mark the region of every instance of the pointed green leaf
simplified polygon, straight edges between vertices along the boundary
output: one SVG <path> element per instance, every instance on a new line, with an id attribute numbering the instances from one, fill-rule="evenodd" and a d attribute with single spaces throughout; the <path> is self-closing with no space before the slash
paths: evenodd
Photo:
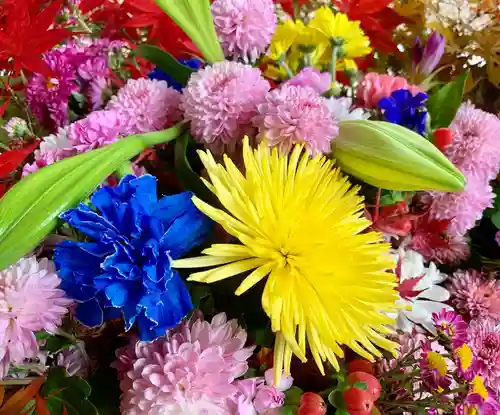
<path id="1" fill-rule="evenodd" d="M 364 390 L 368 390 L 368 386 L 366 382 L 355 382 L 352 386 L 355 388 Z"/>
<path id="2" fill-rule="evenodd" d="M 138 46 L 136 50 L 137 55 L 144 57 L 164 72 L 183 85 L 186 85 L 190 77 L 194 70 L 180 63 L 172 55 L 158 47 L 153 45 L 141 44 L 143 45 Z"/>
<path id="3" fill-rule="evenodd" d="M 461 104 L 465 88 L 465 84 L 468 76 L 468 71 L 459 76 L 456 80 L 445 85 L 429 97 L 427 108 L 431 118 L 431 125 L 433 129 L 442 128 L 448 128 L 452 122 Z"/>
<path id="4" fill-rule="evenodd" d="M 138 154 L 151 145 L 169 141 L 177 137 L 183 130 L 183 126 L 177 126 L 168 130 L 125 138 L 111 145 L 90 152 L 66 159 L 41 169 L 20 181 L 0 200 L 0 270 L 16 262 L 32 250 L 51 232 L 56 228 L 59 215 L 85 199 L 111 174 L 125 162 Z"/>
<path id="5" fill-rule="evenodd" d="M 497 211 L 491 216 L 491 220 L 494 225 L 499 229 L 500 229 L 500 211 Z"/>

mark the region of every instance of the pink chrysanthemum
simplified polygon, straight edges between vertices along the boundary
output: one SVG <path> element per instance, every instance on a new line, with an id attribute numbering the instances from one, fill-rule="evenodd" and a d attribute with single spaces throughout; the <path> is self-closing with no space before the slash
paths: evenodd
<path id="1" fill-rule="evenodd" d="M 284 85 L 280 88 L 270 91 L 266 97 L 266 102 L 258 106 L 259 115 L 254 118 L 254 123 L 259 129 L 258 139 L 261 141 L 265 140 L 271 147 L 277 146 L 280 152 L 288 153 L 295 144 L 304 143 L 307 149 L 313 154 L 331 152 L 330 143 L 338 134 L 338 123 L 331 115 L 325 98 L 319 96 L 313 88 Z"/>
<path id="2" fill-rule="evenodd" d="M 179 109 L 180 97 L 180 93 L 174 89 L 169 87 L 165 81 L 153 80 L 141 78 L 142 79 L 130 79 L 124 87 L 120 89 L 117 95 L 111 98 L 110 102 L 107 104 L 106 109 L 120 112 L 124 116 L 129 120 L 127 129 L 128 135 L 144 133 L 163 129 L 171 125 L 179 120 L 181 115 Z"/>
<path id="3" fill-rule="evenodd" d="M 422 347 L 423 355 L 419 363 L 421 370 L 421 376 L 424 386 L 428 388 L 430 391 L 442 389 L 448 389 L 452 382 L 452 379 L 448 365 L 447 359 L 442 354 L 431 349 L 431 345 L 427 340 Z"/>
<path id="4" fill-rule="evenodd" d="M 72 147 L 76 149 L 79 154 L 114 142 L 120 137 L 129 134 L 128 114 L 113 110 L 93 111 L 89 116 L 70 125 L 68 131 L 68 138 Z"/>
<path id="5" fill-rule="evenodd" d="M 467 184 L 464 191 L 455 193 L 433 192 L 432 195 L 433 199 L 430 208 L 430 218 L 438 220 L 450 220 L 449 226 L 447 231 L 449 235 L 462 235 L 475 226 L 476 221 L 480 219 L 485 209 L 493 206 L 494 192 L 486 179 L 473 176 L 467 176 Z"/>
<path id="6" fill-rule="evenodd" d="M 322 73 L 318 69 L 311 67 L 306 67 L 299 73 L 284 84 L 285 85 L 295 86 L 300 87 L 309 87 L 315 90 L 319 95 L 323 94 L 329 90 L 331 86 L 332 78 L 330 73 L 326 72 Z"/>
<path id="7" fill-rule="evenodd" d="M 460 347 L 467 342 L 467 331 L 468 325 L 459 314 L 452 310 L 443 309 L 440 313 L 433 313 L 432 318 L 435 327 L 438 333 L 447 337 L 451 340 L 454 348 Z"/>
<path id="8" fill-rule="evenodd" d="M 480 320 L 473 320 L 470 325 L 468 331 L 468 344 L 472 350 L 474 357 L 477 361 L 478 374 L 484 378 L 486 386 L 492 388 L 497 395 L 500 391 L 500 326 L 493 319 L 484 319 Z"/>
<path id="9" fill-rule="evenodd" d="M 225 313 L 213 317 L 211 324 L 201 318 L 193 319 L 170 332 L 166 336 L 149 343 L 141 342 L 136 343 L 134 357 L 128 351 L 119 366 L 122 371 L 128 367 L 130 368 L 120 383 L 123 394 L 121 404 L 122 414 L 127 415 L 157 414 L 172 415 L 203 413 L 229 415 L 225 407 L 228 399 L 237 393 L 237 387 L 232 384 L 235 379 L 243 375 L 248 369 L 247 359 L 252 355 L 253 347 L 244 348 L 248 333 L 236 324 L 236 320 L 227 321 Z"/>
<path id="10" fill-rule="evenodd" d="M 452 143 L 445 152 L 450 161 L 469 178 L 474 175 L 485 182 L 495 178 L 500 170 L 500 150 L 498 132 L 500 129 L 500 119 L 492 114 L 488 113 L 476 108 L 472 103 L 464 103 L 460 108 L 453 122 L 450 127 L 454 134 Z"/>
<path id="11" fill-rule="evenodd" d="M 452 298 L 452 302 L 456 309 L 462 313 L 467 315 L 473 319 L 489 317 L 500 322 L 500 282 L 494 279 L 491 279 L 472 269 L 465 271 L 459 271 L 454 274 L 449 288 Z"/>
<path id="12" fill-rule="evenodd" d="M 0 379 L 6 376 L 11 363 L 21 363 L 24 359 L 36 357 L 38 350 L 38 346 L 34 332 L 44 330 L 50 333 L 55 333 L 71 301 L 64 297 L 64 292 L 58 288 L 60 280 L 55 273 L 52 263 L 45 259 L 38 262 L 35 257 L 22 259 L 17 263 L 0 272 Z"/>
<path id="13" fill-rule="evenodd" d="M 217 34 L 226 55 L 236 59 L 241 58 L 246 61 L 256 61 L 266 50 L 271 41 L 277 25 L 277 17 L 275 11 L 273 0 L 215 0 L 212 4 L 212 14 Z"/>
<path id="14" fill-rule="evenodd" d="M 184 118 L 191 122 L 191 133 L 197 141 L 204 144 L 214 153 L 233 152 L 240 144 L 244 135 L 252 135 L 255 130 L 252 124 L 252 119 L 257 113 L 257 105 L 262 103 L 271 85 L 263 78 L 260 70 L 241 63 L 224 61 L 203 69 L 192 75 L 183 93 L 181 106 L 184 111 Z"/>
<path id="15" fill-rule="evenodd" d="M 420 92 L 424 92 L 420 87 L 409 84 L 405 78 L 386 74 L 382 74 L 382 75 L 372 72 L 366 74 L 356 90 L 356 95 L 358 106 L 366 108 L 376 108 L 379 101 L 383 98 L 387 98 L 391 96 L 392 92 L 402 89 L 407 89 L 414 95 Z"/>

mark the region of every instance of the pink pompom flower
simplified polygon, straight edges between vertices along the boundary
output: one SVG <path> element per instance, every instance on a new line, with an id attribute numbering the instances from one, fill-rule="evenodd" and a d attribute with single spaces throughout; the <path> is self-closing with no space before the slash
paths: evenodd
<path id="1" fill-rule="evenodd" d="M 366 74 L 356 90 L 356 95 L 359 106 L 366 108 L 376 108 L 379 101 L 383 98 L 387 98 L 391 97 L 392 92 L 403 89 L 409 90 L 413 96 L 420 92 L 424 92 L 423 89 L 417 86 L 409 84 L 405 78 L 386 74 L 382 74 L 382 75 L 372 72 Z"/>
<path id="2" fill-rule="evenodd" d="M 253 62 L 257 60 L 266 50 L 271 41 L 277 25 L 277 18 L 274 4 L 272 0 L 215 0 L 212 4 L 211 8 L 216 32 L 226 55 L 235 59 L 240 59 Z"/>
<path id="3" fill-rule="evenodd" d="M 60 280 L 56 274 L 52 263 L 45 259 L 38 262 L 35 257 L 21 259 L 15 264 L 0 272 L 0 379 L 6 376 L 11 363 L 21 363 L 26 359 L 35 357 L 38 352 L 38 346 L 35 336 L 35 332 L 44 330 L 50 333 L 55 333 L 72 301 L 65 297 L 64 292 L 59 288 Z"/>
<path id="4" fill-rule="evenodd" d="M 307 67 L 303 69 L 298 74 L 283 84 L 285 85 L 301 87 L 309 87 L 315 90 L 318 94 L 322 95 L 329 90 L 332 82 L 331 74 L 327 72 L 322 73 L 318 69 L 311 67 Z"/>
<path id="5" fill-rule="evenodd" d="M 128 119 L 127 135 L 140 134 L 160 130 L 166 128 L 179 120 L 181 116 L 179 109 L 180 99 L 180 93 L 174 89 L 169 87 L 166 81 L 153 80 L 143 78 L 139 79 L 130 79 L 124 87 L 120 89 L 117 95 L 112 97 L 106 108 L 118 112 Z"/>
<path id="6" fill-rule="evenodd" d="M 280 88 L 271 91 L 267 94 L 265 103 L 258 105 L 258 114 L 254 119 L 254 124 L 258 127 L 259 133 L 257 137 L 259 141 L 266 141 L 269 146 L 278 148 L 280 152 L 288 153 L 295 144 L 303 143 L 311 154 L 330 153 L 330 142 L 339 134 L 338 123 L 331 115 L 325 98 L 319 96 L 313 88 L 285 85 Z"/>
<path id="7" fill-rule="evenodd" d="M 183 93 L 181 101 L 181 107 L 184 111 L 184 118 L 191 123 L 191 132 L 194 138 L 215 153 L 232 152 L 240 145 L 245 135 L 253 135 L 255 130 L 252 124 L 252 119 L 258 114 L 257 106 L 263 102 L 270 87 L 269 83 L 263 79 L 261 71 L 248 65 L 236 62 L 224 61 L 203 69 L 192 75 Z"/>

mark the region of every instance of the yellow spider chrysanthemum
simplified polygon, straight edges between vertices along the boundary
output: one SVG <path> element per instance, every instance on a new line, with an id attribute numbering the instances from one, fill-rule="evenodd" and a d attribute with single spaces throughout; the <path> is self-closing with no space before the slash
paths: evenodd
<path id="1" fill-rule="evenodd" d="M 338 369 L 337 357 L 343 357 L 342 343 L 368 359 L 382 354 L 374 345 L 395 352 L 397 345 L 380 335 L 393 333 L 387 326 L 395 322 L 387 314 L 394 312 L 397 295 L 395 291 L 396 277 L 385 270 L 395 267 L 387 244 L 383 242 L 380 234 L 372 232 L 363 233 L 371 223 L 364 218 L 362 198 L 330 160 L 321 155 L 311 159 L 301 146 L 296 146 L 290 155 L 279 154 L 276 149 L 271 150 L 263 143 L 253 151 L 245 138 L 244 145 L 245 176 L 240 172 L 229 158 L 225 155 L 225 166 L 216 163 L 210 152 L 199 153 L 211 181 L 207 185 L 218 198 L 225 210 L 215 208 L 195 197 L 193 201 L 198 208 L 239 240 L 242 244 L 216 244 L 203 251 L 205 256 L 175 261 L 174 268 L 218 267 L 190 275 L 190 281 L 211 283 L 252 270 L 235 292 L 238 296 L 267 277 L 262 299 L 263 309 L 270 318 L 276 336 L 274 369 L 276 379 L 280 379 L 282 367 L 289 374 L 292 353 L 306 362 L 306 342 L 319 368 L 323 371 L 323 362 L 328 361 Z"/>
<path id="2" fill-rule="evenodd" d="M 346 15 L 341 13 L 334 13 L 329 7 L 322 7 L 316 11 L 313 19 L 309 22 L 308 27 L 315 29 L 323 35 L 324 41 L 328 46 L 325 58 L 330 59 L 331 51 L 331 44 L 334 43 L 340 45 L 341 51 L 340 57 L 342 57 L 348 65 L 353 66 L 353 59 L 367 55 L 372 52 L 369 39 L 364 33 L 360 26 L 360 22 L 356 21 L 350 21 Z M 340 60 L 339 64 L 343 64 L 342 60 Z"/>

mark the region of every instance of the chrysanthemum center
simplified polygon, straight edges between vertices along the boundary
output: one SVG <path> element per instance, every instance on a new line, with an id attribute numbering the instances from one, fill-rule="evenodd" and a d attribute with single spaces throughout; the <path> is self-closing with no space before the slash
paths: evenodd
<path id="1" fill-rule="evenodd" d="M 55 78 L 52 78 L 48 79 L 46 84 L 48 89 L 53 89 L 59 86 L 59 80 Z"/>
<path id="2" fill-rule="evenodd" d="M 472 351 L 468 345 L 464 344 L 464 345 L 458 348 L 456 353 L 459 358 L 461 369 L 465 371 L 469 369 L 472 364 L 473 358 Z"/>
<path id="3" fill-rule="evenodd" d="M 428 354 L 428 358 L 429 366 L 431 369 L 436 370 L 439 376 L 445 376 L 447 372 L 447 365 L 445 360 L 442 356 L 435 352 L 429 352 Z"/>

